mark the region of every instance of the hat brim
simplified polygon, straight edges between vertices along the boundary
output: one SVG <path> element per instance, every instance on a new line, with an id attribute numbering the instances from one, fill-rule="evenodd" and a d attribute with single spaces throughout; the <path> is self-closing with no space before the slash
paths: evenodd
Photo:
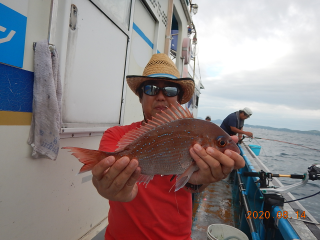
<path id="1" fill-rule="evenodd" d="M 181 78 L 175 79 L 159 77 L 138 76 L 136 75 L 128 75 L 126 78 L 128 84 L 131 90 L 138 96 L 137 88 L 144 82 L 147 81 L 158 81 L 156 80 L 167 81 L 172 82 L 180 85 L 182 89 L 183 93 L 181 104 L 187 103 L 192 97 L 193 95 L 195 86 L 194 81 L 192 78 Z"/>

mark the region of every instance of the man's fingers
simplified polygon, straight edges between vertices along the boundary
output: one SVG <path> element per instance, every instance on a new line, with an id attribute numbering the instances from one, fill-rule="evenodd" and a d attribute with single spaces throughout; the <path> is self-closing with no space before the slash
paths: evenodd
<path id="1" fill-rule="evenodd" d="M 206 150 L 199 145 L 200 144 L 196 144 L 193 146 L 195 147 L 190 149 L 190 154 L 192 158 L 193 158 L 200 169 L 205 170 L 209 169 L 210 167 L 207 162 L 208 161 L 215 167 L 219 167 L 220 165 L 220 163 L 212 158 L 211 156 L 207 154 Z"/>
<path id="2" fill-rule="evenodd" d="M 231 158 L 234 162 L 234 169 L 239 169 L 245 166 L 245 162 L 242 156 L 235 152 L 230 150 L 226 150 L 225 153 L 227 156 Z"/>
<path id="3" fill-rule="evenodd" d="M 141 168 L 139 167 L 137 168 L 136 169 L 127 182 L 125 186 L 126 187 L 132 188 L 135 184 L 137 181 L 139 177 L 141 172 Z"/>
<path id="4" fill-rule="evenodd" d="M 219 161 L 220 164 L 223 165 L 228 168 L 232 168 L 234 166 L 234 162 L 231 158 L 230 160 L 230 156 L 226 155 L 226 152 L 231 150 L 226 150 L 225 153 L 223 153 L 218 150 L 211 147 L 208 147 L 206 150 L 210 156 L 211 156 Z"/>
<path id="5" fill-rule="evenodd" d="M 236 143 L 237 143 L 239 139 L 238 138 L 236 135 L 232 135 L 234 136 L 231 136 L 232 140 Z"/>
<path id="6" fill-rule="evenodd" d="M 136 182 L 140 175 L 141 171 L 141 170 L 138 166 L 138 162 L 136 159 L 132 159 L 126 167 L 114 180 L 110 186 L 108 191 L 114 196 L 115 201 L 117 201 L 121 199 L 122 202 L 126 202 L 130 201 L 136 197 L 138 191 L 138 187 L 136 183 Z"/>
<path id="7" fill-rule="evenodd" d="M 122 189 L 130 178 L 131 178 L 133 173 L 134 173 L 138 166 L 138 162 L 135 158 L 130 161 L 128 157 L 124 157 L 120 159 L 119 159 L 108 172 L 105 176 L 106 179 L 110 182 L 109 186 L 111 191 L 120 192 Z"/>
<path id="8" fill-rule="evenodd" d="M 93 178 L 97 180 L 101 180 L 103 177 L 106 170 L 112 166 L 112 165 L 115 161 L 115 157 L 114 156 L 110 156 L 102 160 L 93 167 L 92 172 Z"/>
<path id="9" fill-rule="evenodd" d="M 202 174 L 201 178 L 202 176 L 206 181 L 213 182 L 217 181 L 223 178 L 224 176 L 222 173 L 221 165 L 219 161 L 206 152 L 207 151 L 198 144 L 196 144 L 193 146 L 195 147 L 190 149 L 190 153 L 192 157 L 195 161 L 201 171 L 206 172 L 206 177 Z"/>

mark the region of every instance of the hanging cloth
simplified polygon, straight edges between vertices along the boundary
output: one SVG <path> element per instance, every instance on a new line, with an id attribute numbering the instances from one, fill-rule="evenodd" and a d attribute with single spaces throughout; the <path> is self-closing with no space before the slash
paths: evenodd
<path id="1" fill-rule="evenodd" d="M 240 115 L 239 111 L 236 112 L 237 122 L 237 128 L 240 129 L 244 126 L 244 120 L 240 119 L 239 113 Z"/>
<path id="2" fill-rule="evenodd" d="M 36 158 L 43 157 L 47 157 L 53 160 L 56 160 L 59 150 L 59 146 L 61 123 L 61 100 L 62 96 L 61 79 L 59 69 L 59 63 L 58 54 L 55 48 L 50 50 L 47 40 L 36 42 L 34 61 L 34 77 L 33 100 L 33 113 L 28 142 L 33 148 L 32 157 Z"/>

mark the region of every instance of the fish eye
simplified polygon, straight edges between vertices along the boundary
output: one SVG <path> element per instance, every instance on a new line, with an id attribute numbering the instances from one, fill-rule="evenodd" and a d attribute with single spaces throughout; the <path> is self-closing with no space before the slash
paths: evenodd
<path id="1" fill-rule="evenodd" d="M 217 143 L 218 147 L 221 147 L 222 148 L 226 146 L 227 145 L 227 141 L 224 139 L 225 138 L 221 136 L 217 138 Z"/>

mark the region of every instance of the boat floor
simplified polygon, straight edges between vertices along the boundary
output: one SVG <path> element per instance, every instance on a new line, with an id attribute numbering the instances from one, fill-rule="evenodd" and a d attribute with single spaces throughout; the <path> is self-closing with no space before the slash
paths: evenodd
<path id="1" fill-rule="evenodd" d="M 214 224 L 224 224 L 234 226 L 234 220 L 232 206 L 232 188 L 230 184 L 225 179 L 216 183 L 210 184 L 203 192 L 195 194 L 194 198 L 193 211 L 193 217 L 192 234 L 191 236 L 193 240 L 200 240 L 207 239 L 207 229 L 209 225 Z"/>
<path id="2" fill-rule="evenodd" d="M 215 183 L 210 184 L 204 191 L 200 193 L 196 193 L 194 197 L 193 212 L 193 217 L 192 233 L 191 238 L 194 240 L 200 240 L 207 239 L 207 229 L 209 225 L 214 224 L 225 224 L 229 225 L 234 226 L 232 206 L 232 195 L 231 190 L 232 188 L 226 179 Z M 100 240 L 104 239 L 104 235 L 106 228 L 104 228 L 100 233 L 91 240 Z"/>

